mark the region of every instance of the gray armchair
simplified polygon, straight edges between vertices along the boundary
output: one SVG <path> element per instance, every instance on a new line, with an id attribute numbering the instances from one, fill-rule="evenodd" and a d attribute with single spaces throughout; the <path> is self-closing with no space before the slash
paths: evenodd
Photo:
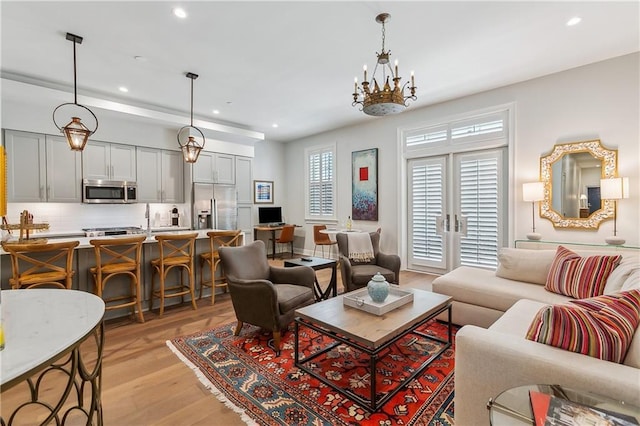
<path id="1" fill-rule="evenodd" d="M 239 335 L 244 322 L 273 331 L 275 349 L 278 357 L 280 353 L 281 337 L 281 330 L 285 329 L 293 319 L 295 310 L 315 302 L 313 287 L 315 279 L 315 273 L 312 268 L 305 266 L 281 268 L 269 265 L 265 246 L 263 241 L 258 240 L 248 245 L 237 247 L 219 247 L 219 253 L 226 275 L 231 299 L 238 322 L 234 334 Z"/>
<path id="2" fill-rule="evenodd" d="M 374 258 L 370 262 L 364 263 L 356 263 L 349 259 L 348 238 L 346 233 L 339 233 L 336 235 L 340 256 L 340 260 L 343 285 L 346 293 L 366 286 L 372 277 L 379 271 L 389 283 L 399 284 L 399 276 L 401 263 L 399 256 L 392 254 L 386 254 L 379 251 L 380 232 L 370 232 L 370 236 L 374 254 Z"/>

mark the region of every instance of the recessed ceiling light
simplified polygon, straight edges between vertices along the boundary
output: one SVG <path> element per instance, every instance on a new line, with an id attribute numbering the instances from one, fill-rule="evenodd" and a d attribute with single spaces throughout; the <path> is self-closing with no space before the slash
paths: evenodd
<path id="1" fill-rule="evenodd" d="M 279 127 L 277 123 L 273 123 L 272 126 L 274 128 L 278 128 Z"/>
<path id="2" fill-rule="evenodd" d="M 137 61 L 143 62 L 147 60 L 147 58 L 143 56 L 136 55 L 135 57 L 134 55 L 134 59 Z"/>
<path id="3" fill-rule="evenodd" d="M 219 110 L 215 109 L 214 111 L 213 109 L 213 114 L 218 114 L 221 112 Z"/>
<path id="4" fill-rule="evenodd" d="M 572 26 L 576 25 L 581 22 L 581 18 L 579 17 L 573 17 L 566 22 L 566 26 Z"/>
<path id="5" fill-rule="evenodd" d="M 123 86 L 121 86 L 120 88 L 119 86 L 119 91 L 126 93 L 129 91 L 128 88 L 127 88 Z"/>
<path id="6" fill-rule="evenodd" d="M 181 8 L 174 8 L 173 11 L 174 15 L 180 18 L 186 18 L 187 15 L 185 10 Z"/>

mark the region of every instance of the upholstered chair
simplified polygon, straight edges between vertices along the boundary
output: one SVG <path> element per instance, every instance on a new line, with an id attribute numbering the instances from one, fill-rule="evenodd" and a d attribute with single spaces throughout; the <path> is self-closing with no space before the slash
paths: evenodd
<path id="1" fill-rule="evenodd" d="M 349 258 L 348 233 L 340 233 L 336 234 L 336 239 L 338 244 L 343 285 L 346 293 L 366 286 L 373 276 L 379 271 L 389 283 L 395 284 L 399 284 L 399 276 L 401 263 L 399 256 L 392 254 L 386 254 L 379 251 L 380 233 L 376 232 L 369 232 L 374 256 L 369 262 L 357 262 Z"/>
<path id="2" fill-rule="evenodd" d="M 236 316 L 238 322 L 234 334 L 239 335 L 244 322 L 272 331 L 277 355 L 279 356 L 281 344 L 281 331 L 286 329 L 289 323 L 293 322 L 295 310 L 315 302 L 313 290 L 315 274 L 312 268 L 304 266 L 282 268 L 269 265 L 265 246 L 263 241 L 259 240 L 247 245 L 238 247 L 220 247 L 218 251 L 225 271 L 230 295 Z"/>

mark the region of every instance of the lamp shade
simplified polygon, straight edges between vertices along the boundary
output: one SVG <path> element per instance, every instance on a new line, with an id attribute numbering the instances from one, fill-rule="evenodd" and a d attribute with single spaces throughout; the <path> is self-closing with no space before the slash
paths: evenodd
<path id="1" fill-rule="evenodd" d="M 544 200 L 544 182 L 532 182 L 530 183 L 523 183 L 523 200 L 532 202 Z"/>
<path id="2" fill-rule="evenodd" d="M 627 177 L 621 178 L 601 179 L 600 184 L 600 191 L 601 199 L 610 200 L 617 200 L 622 199 L 629 198 L 629 181 Z"/>

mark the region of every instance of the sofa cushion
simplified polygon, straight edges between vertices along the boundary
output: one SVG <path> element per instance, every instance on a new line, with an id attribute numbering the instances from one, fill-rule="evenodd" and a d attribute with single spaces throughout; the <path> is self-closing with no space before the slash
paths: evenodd
<path id="1" fill-rule="evenodd" d="M 543 285 L 521 282 L 497 277 L 494 271 L 472 267 L 463 266 L 435 279 L 432 284 L 433 291 L 442 294 L 449 295 L 456 301 L 492 309 L 504 312 L 519 300 L 525 298 L 550 304 L 568 302 L 569 297 L 546 291 Z"/>
<path id="2" fill-rule="evenodd" d="M 580 299 L 602 295 L 608 278 L 611 273 L 621 260 L 621 255 L 610 256 L 606 255 L 602 256 L 595 256 L 581 257 L 576 253 L 562 246 L 559 246 L 552 264 L 546 281 L 545 288 L 550 291 Z"/>
<path id="3" fill-rule="evenodd" d="M 556 250 L 540 250 L 509 248 L 501 248 L 498 255 L 499 264 L 495 274 L 496 276 L 507 279 L 544 285 L 546 281 L 549 270 L 556 254 Z"/>
<path id="4" fill-rule="evenodd" d="M 622 363 L 631 344 L 636 329 L 640 320 L 640 290 L 633 290 L 613 295 L 605 295 L 587 299 L 572 301 L 568 304 L 547 306 L 540 310 L 529 327 L 526 338 L 530 340 L 617 363 Z"/>
<path id="5" fill-rule="evenodd" d="M 640 288 L 640 253 L 635 253 L 629 254 L 628 252 L 623 254 L 623 257 L 618 266 L 612 271 L 607 280 L 604 291 L 604 294 L 610 294 L 628 290 L 635 288 Z"/>

